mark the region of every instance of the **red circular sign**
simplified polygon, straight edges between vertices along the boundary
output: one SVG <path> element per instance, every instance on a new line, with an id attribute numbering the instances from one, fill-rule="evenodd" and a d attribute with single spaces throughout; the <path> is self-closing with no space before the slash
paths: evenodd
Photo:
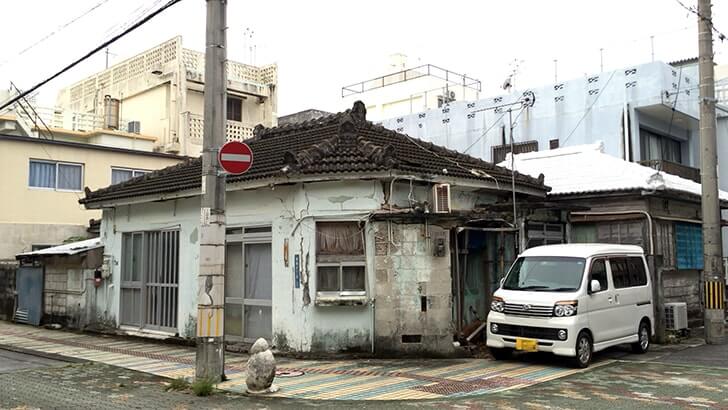
<path id="1" fill-rule="evenodd" d="M 249 170 L 253 161 L 253 152 L 247 144 L 237 141 L 229 141 L 222 146 L 218 154 L 218 160 L 221 167 L 227 172 L 231 174 L 242 174 Z"/>

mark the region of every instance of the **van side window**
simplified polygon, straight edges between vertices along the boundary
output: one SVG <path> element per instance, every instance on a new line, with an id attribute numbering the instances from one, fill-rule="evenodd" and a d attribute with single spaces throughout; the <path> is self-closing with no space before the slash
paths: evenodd
<path id="1" fill-rule="evenodd" d="M 638 257 L 628 257 L 627 260 L 628 268 L 630 275 L 630 286 L 643 286 L 647 284 L 647 278 L 644 263 L 642 258 Z"/>
<path id="2" fill-rule="evenodd" d="M 590 272 L 590 280 L 596 280 L 599 282 L 601 290 L 607 290 L 608 288 L 607 276 L 605 260 L 603 259 L 597 259 L 592 261 Z"/>
<path id="3" fill-rule="evenodd" d="M 624 288 L 638 286 L 643 286 L 647 284 L 646 274 L 642 258 L 638 257 L 623 257 L 621 258 L 610 258 L 609 262 L 611 268 L 613 281 L 615 288 Z"/>

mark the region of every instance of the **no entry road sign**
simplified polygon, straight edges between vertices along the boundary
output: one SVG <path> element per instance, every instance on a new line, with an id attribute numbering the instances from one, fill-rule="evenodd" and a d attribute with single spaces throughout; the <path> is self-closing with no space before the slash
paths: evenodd
<path id="1" fill-rule="evenodd" d="M 231 174 L 242 174 L 249 170 L 253 161 L 253 152 L 247 144 L 237 141 L 229 141 L 222 146 L 218 155 L 218 161 L 222 168 L 227 172 Z"/>

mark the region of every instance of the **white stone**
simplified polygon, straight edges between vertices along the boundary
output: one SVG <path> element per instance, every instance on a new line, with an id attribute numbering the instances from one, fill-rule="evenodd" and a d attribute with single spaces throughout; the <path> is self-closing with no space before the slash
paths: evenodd
<path id="1" fill-rule="evenodd" d="M 264 338 L 259 338 L 250 349 L 250 356 L 247 363 L 247 372 L 246 383 L 248 393 L 258 394 L 277 391 L 279 389 L 272 384 L 274 380 L 275 376 L 276 367 L 274 355 L 270 350 L 267 342 Z"/>

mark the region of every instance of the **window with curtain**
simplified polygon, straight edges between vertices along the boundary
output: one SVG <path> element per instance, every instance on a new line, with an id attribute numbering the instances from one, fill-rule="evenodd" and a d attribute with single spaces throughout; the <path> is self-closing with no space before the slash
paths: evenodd
<path id="1" fill-rule="evenodd" d="M 122 168 L 112 167 L 112 184 L 117 184 L 145 174 L 151 171 L 145 170 L 136 169 Z"/>
<path id="2" fill-rule="evenodd" d="M 46 188 L 61 190 L 81 191 L 83 183 L 83 164 L 76 164 L 37 160 L 30 160 L 29 165 L 29 187 Z"/>
<path id="3" fill-rule="evenodd" d="M 316 246 L 317 292 L 336 292 L 342 295 L 364 295 L 366 290 L 366 271 L 363 227 L 356 222 L 349 221 L 345 222 L 316 222 Z"/>
<path id="4" fill-rule="evenodd" d="M 640 127 L 640 133 L 642 157 L 643 160 L 663 160 L 682 164 L 681 142 L 668 136 L 661 135 Z"/>

